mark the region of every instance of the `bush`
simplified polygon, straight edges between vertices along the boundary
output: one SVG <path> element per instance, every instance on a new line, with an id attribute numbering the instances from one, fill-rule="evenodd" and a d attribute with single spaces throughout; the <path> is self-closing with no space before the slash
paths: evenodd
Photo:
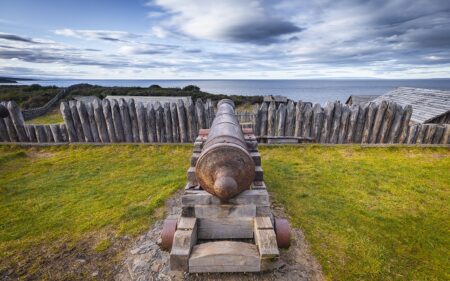
<path id="1" fill-rule="evenodd" d="M 162 87 L 158 85 L 154 84 L 150 86 L 149 85 L 149 89 L 162 89 Z"/>
<path id="2" fill-rule="evenodd" d="M 198 92 L 200 91 L 200 87 L 193 85 L 189 85 L 185 87 L 181 90 L 185 91 Z"/>

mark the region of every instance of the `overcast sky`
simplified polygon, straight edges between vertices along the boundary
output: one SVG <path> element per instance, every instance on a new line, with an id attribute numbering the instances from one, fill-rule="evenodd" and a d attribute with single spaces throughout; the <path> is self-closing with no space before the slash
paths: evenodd
<path id="1" fill-rule="evenodd" d="M 306 1 L 184 0 L 157 0 L 153 1 L 125 0 L 0 0 L 0 75 L 42 77 L 129 79 L 193 79 L 197 78 L 216 79 L 243 79 L 247 78 L 266 79 L 371 77 L 376 78 L 450 78 L 450 0 L 341 1 L 333 0 Z"/>

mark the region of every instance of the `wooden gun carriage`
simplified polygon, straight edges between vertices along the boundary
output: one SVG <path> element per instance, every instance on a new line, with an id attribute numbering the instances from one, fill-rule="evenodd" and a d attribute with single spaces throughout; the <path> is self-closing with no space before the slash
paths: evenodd
<path id="1" fill-rule="evenodd" d="M 162 247 L 170 251 L 170 270 L 189 272 L 257 272 L 271 269 L 279 257 L 279 248 L 288 247 L 290 242 L 290 229 L 287 220 L 274 218 L 271 212 L 268 192 L 264 181 L 260 155 L 257 148 L 257 141 L 251 129 L 242 129 L 235 115 L 233 102 L 229 100 L 221 100 L 218 104 L 218 111 L 210 129 L 201 129 L 194 145 L 190 168 L 187 173 L 188 182 L 182 196 L 182 215 L 178 218 L 169 218 L 165 220 L 162 235 Z"/>

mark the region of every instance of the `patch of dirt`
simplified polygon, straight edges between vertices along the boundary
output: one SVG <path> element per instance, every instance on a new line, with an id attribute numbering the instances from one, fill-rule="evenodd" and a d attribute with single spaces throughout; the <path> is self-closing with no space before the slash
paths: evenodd
<path id="1" fill-rule="evenodd" d="M 48 152 L 44 152 L 36 150 L 33 150 L 31 149 L 27 151 L 26 154 L 27 157 L 33 159 L 50 158 L 54 156 L 54 154 Z"/>
<path id="2" fill-rule="evenodd" d="M 272 271 L 261 273 L 236 273 L 192 274 L 176 272 L 171 272 L 169 268 L 169 253 L 161 250 L 159 246 L 161 242 L 160 236 L 163 224 L 163 220 L 159 220 L 150 228 L 148 232 L 140 236 L 131 248 L 126 251 L 124 260 L 115 279 L 117 281 L 126 281 L 137 280 L 141 281 L 162 280 L 190 280 L 194 281 L 213 280 L 245 281 L 248 280 L 290 280 L 294 281 L 310 280 L 315 281 L 324 280 L 320 265 L 311 253 L 309 246 L 301 229 L 292 229 L 291 238 L 291 245 L 289 249 L 281 251 L 280 256 L 279 267 Z M 177 216 L 181 213 L 181 196 L 183 192 L 182 190 L 166 202 L 168 215 Z M 286 217 L 283 206 L 275 203 L 272 207 L 273 214 L 277 217 Z"/>

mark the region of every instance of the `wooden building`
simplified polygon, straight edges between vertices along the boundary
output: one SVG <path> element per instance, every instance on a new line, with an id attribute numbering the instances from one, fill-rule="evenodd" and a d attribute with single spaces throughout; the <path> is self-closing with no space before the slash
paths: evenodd
<path id="1" fill-rule="evenodd" d="M 378 95 L 352 95 L 347 99 L 346 104 L 350 106 L 353 105 L 358 105 L 363 106 L 365 105 L 376 98 L 380 96 Z"/>
<path id="2" fill-rule="evenodd" d="M 410 122 L 422 124 L 426 123 L 445 124 L 450 124 L 450 91 L 444 91 L 431 89 L 427 89 L 403 87 L 400 87 L 376 98 L 371 101 L 375 103 L 381 103 L 381 101 L 395 102 L 396 103 L 403 107 L 408 105 L 412 105 L 413 110 Z"/>

